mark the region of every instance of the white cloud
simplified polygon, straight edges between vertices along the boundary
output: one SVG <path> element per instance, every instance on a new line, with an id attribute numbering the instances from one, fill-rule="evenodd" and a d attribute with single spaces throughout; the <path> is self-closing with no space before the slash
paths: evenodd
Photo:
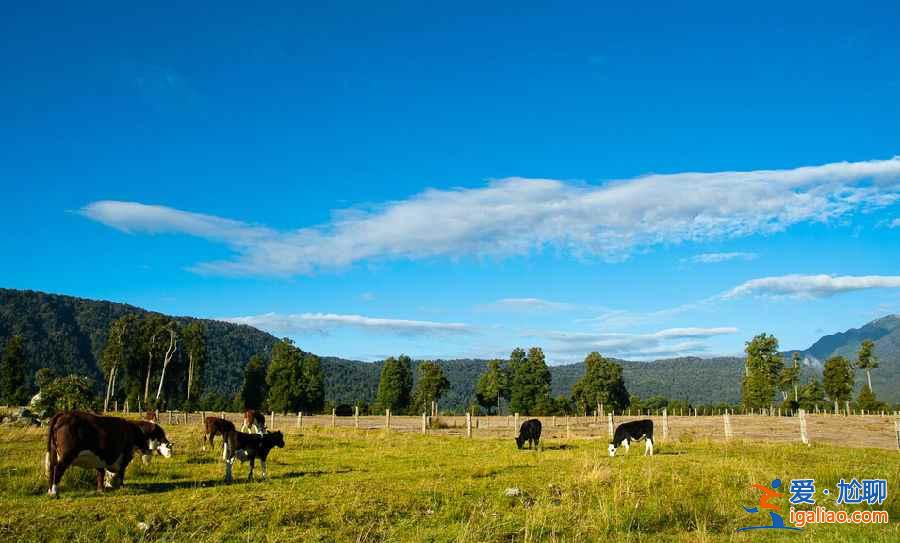
<path id="1" fill-rule="evenodd" d="M 717 336 L 737 333 L 738 329 L 733 327 L 693 328 L 670 328 L 647 334 L 576 332 L 565 332 L 553 331 L 536 334 L 552 343 L 549 349 L 558 352 L 583 356 L 592 351 L 597 351 L 604 355 L 627 358 L 644 359 L 663 356 L 683 356 L 705 352 L 708 346 L 702 340 Z"/>
<path id="2" fill-rule="evenodd" d="M 752 295 L 760 295 L 776 297 L 813 298 L 829 297 L 841 293 L 866 289 L 885 288 L 900 288 L 900 276 L 834 276 L 825 274 L 813 275 L 786 275 L 754 279 L 741 284 L 721 295 L 721 299 L 729 299 Z"/>
<path id="3" fill-rule="evenodd" d="M 224 318 L 220 320 L 240 324 L 246 324 L 276 334 L 326 333 L 333 329 L 346 327 L 404 335 L 431 335 L 468 334 L 474 331 L 470 325 L 462 323 L 446 323 L 426 321 L 369 317 L 349 314 L 317 313 L 287 314 L 267 313 L 259 315 Z"/>
<path id="4" fill-rule="evenodd" d="M 894 228 L 900 228 L 900 218 L 894 218 L 889 224 L 889 228 L 893 229 Z"/>
<path id="5" fill-rule="evenodd" d="M 889 160 L 845 162 L 783 170 L 652 175 L 594 185 L 547 179 L 508 178 L 491 182 L 483 188 L 444 190 L 431 189 L 404 200 L 387 202 L 373 208 L 338 211 L 327 224 L 280 232 L 238 221 L 164 207 L 130 202 L 102 201 L 87 205 L 80 213 L 96 221 L 129 232 L 179 232 L 227 244 L 237 255 L 231 260 L 198 264 L 195 271 L 220 274 L 288 276 L 342 267 L 364 260 L 380 259 L 476 256 L 502 256 L 531 253 L 551 246 L 578 256 L 595 255 L 611 261 L 627 258 L 632 250 L 656 245 L 739 237 L 757 233 L 773 233 L 802 222 L 826 222 L 856 211 L 882 207 L 900 201 L 900 156 Z"/>
<path id="6" fill-rule="evenodd" d="M 505 298 L 479 307 L 486 309 L 537 312 L 567 310 L 576 307 L 572 304 L 552 301 L 536 298 Z"/>
<path id="7" fill-rule="evenodd" d="M 737 260 L 748 261 L 756 259 L 759 256 L 755 253 L 743 252 L 722 252 L 718 253 L 704 253 L 696 255 L 686 259 L 682 259 L 682 262 L 697 263 L 701 264 L 718 263 L 733 260 Z"/>

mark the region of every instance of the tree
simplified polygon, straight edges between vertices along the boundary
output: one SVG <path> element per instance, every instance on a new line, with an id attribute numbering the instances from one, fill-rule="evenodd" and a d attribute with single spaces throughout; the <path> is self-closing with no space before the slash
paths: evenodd
<path id="1" fill-rule="evenodd" d="M 245 368 L 244 377 L 240 397 L 244 408 L 257 410 L 262 407 L 266 397 L 266 369 L 263 359 L 258 355 L 253 355 L 250 359 Z"/>
<path id="2" fill-rule="evenodd" d="M 0 402 L 11 405 L 24 405 L 28 400 L 30 395 L 26 383 L 26 363 L 22 336 L 14 335 L 7 341 L 0 362 Z"/>
<path id="3" fill-rule="evenodd" d="M 799 408 L 809 411 L 813 410 L 818 406 L 822 406 L 824 403 L 824 391 L 821 385 L 817 379 L 813 378 L 805 385 L 801 388 L 799 396 Z"/>
<path id="4" fill-rule="evenodd" d="M 402 355 L 397 358 L 391 357 L 385 361 L 381 371 L 380 380 L 376 400 L 381 409 L 389 409 L 398 414 L 409 406 L 412 387 L 412 378 L 411 361 L 408 356 Z"/>
<path id="5" fill-rule="evenodd" d="M 844 402 L 851 399 L 851 395 L 854 384 L 854 378 L 853 369 L 849 360 L 842 356 L 833 356 L 826 361 L 823 371 L 824 391 L 832 401 Z"/>
<path id="6" fill-rule="evenodd" d="M 868 384 L 864 384 L 859 393 L 857 400 L 857 408 L 871 412 L 875 412 L 888 409 L 887 405 L 883 402 L 879 401 L 871 389 Z"/>
<path id="7" fill-rule="evenodd" d="M 70 375 L 53 380 L 42 389 L 38 407 L 42 410 L 48 410 L 52 413 L 74 410 L 91 410 L 96 407 L 97 399 L 94 393 L 94 382 L 85 377 L 77 375 Z"/>
<path id="8" fill-rule="evenodd" d="M 799 364 L 800 358 L 799 353 L 794 352 L 792 356 L 792 365 L 783 367 L 779 380 L 779 385 L 783 395 L 783 399 L 787 401 L 789 391 L 793 390 L 794 396 L 794 403 L 799 402 L 799 381 L 801 369 Z"/>
<path id="9" fill-rule="evenodd" d="M 742 400 L 746 409 L 770 407 L 773 400 L 781 371 L 783 367 L 783 361 L 778 350 L 778 340 L 774 336 L 763 333 L 756 336 L 746 343 L 746 373 L 742 385 Z"/>
<path id="10" fill-rule="evenodd" d="M 199 398 L 202 393 L 203 384 L 202 375 L 207 360 L 206 331 L 205 327 L 200 321 L 193 321 L 184 327 L 182 332 L 185 351 L 188 359 L 186 381 L 186 400 L 189 404 L 193 398 Z"/>
<path id="11" fill-rule="evenodd" d="M 479 404 L 487 409 L 496 406 L 497 414 L 500 415 L 501 405 L 501 398 L 509 399 L 509 379 L 508 372 L 501 360 L 493 360 L 489 362 L 487 371 L 480 377 L 476 385 L 476 399 Z"/>
<path id="12" fill-rule="evenodd" d="M 532 347 L 523 359 L 524 350 L 516 349 L 511 353 L 510 364 L 510 409 L 515 412 L 536 415 L 545 413 L 550 407 L 552 403 L 551 393 L 551 375 L 542 350 L 537 347 Z"/>
<path id="13" fill-rule="evenodd" d="M 438 401 L 443 394 L 449 387 L 450 384 L 439 364 L 433 362 L 427 361 L 419 364 L 417 370 L 417 379 L 413 396 L 413 405 L 416 412 L 428 412 L 432 401 Z"/>
<path id="14" fill-rule="evenodd" d="M 53 369 L 47 368 L 40 368 L 35 373 L 35 384 L 41 392 L 47 386 L 59 377 L 57 373 Z"/>
<path id="15" fill-rule="evenodd" d="M 872 388 L 870 371 L 878 367 L 879 366 L 878 359 L 874 353 L 874 348 L 875 346 L 873 341 L 866 339 L 861 344 L 857 356 L 857 367 L 864 370 L 866 374 L 867 382 L 870 392 Z"/>
<path id="16" fill-rule="evenodd" d="M 268 388 L 268 400 L 269 408 L 275 411 L 283 413 L 301 410 L 305 394 L 305 387 L 302 364 L 301 352 L 290 339 L 284 338 L 274 345 L 268 369 L 266 381 Z"/>
<path id="17" fill-rule="evenodd" d="M 581 412 L 588 412 L 600 404 L 611 410 L 623 409 L 629 405 L 629 395 L 625 386 L 621 366 L 605 358 L 596 352 L 591 352 L 584 361 L 586 367 L 585 373 L 579 381 L 574 385 L 572 395 L 575 402 Z"/>
<path id="18" fill-rule="evenodd" d="M 302 373 L 304 385 L 304 399 L 302 403 L 302 408 L 310 412 L 320 412 L 325 404 L 324 389 L 324 374 L 321 365 L 321 361 L 319 357 L 310 353 L 305 353 L 303 357 L 302 368 Z"/>

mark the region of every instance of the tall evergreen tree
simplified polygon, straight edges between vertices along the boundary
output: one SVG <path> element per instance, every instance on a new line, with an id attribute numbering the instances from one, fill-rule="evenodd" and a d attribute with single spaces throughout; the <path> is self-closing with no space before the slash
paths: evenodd
<path id="1" fill-rule="evenodd" d="M 551 385 L 551 375 L 542 350 L 533 346 L 523 358 L 524 351 L 516 349 L 511 353 L 510 364 L 510 409 L 515 412 L 536 415 L 552 410 Z"/>
<path id="2" fill-rule="evenodd" d="M 0 402 L 11 405 L 24 405 L 29 399 L 30 394 L 26 384 L 26 362 L 22 336 L 15 335 L 9 338 L 4 348 L 0 365 Z"/>
<path id="3" fill-rule="evenodd" d="M 282 413 L 299 411 L 303 406 L 305 394 L 305 384 L 304 380 L 301 353 L 289 338 L 284 338 L 273 346 L 271 358 L 267 372 L 266 382 L 268 389 L 268 405 L 271 410 Z"/>
<path id="4" fill-rule="evenodd" d="M 765 408 L 770 406 L 774 398 L 780 373 L 783 367 L 783 360 L 778 350 L 778 340 L 774 336 L 763 333 L 755 337 L 746 343 L 745 351 L 746 355 L 746 373 L 742 385 L 742 400 L 745 408 Z"/>
<path id="5" fill-rule="evenodd" d="M 449 387 L 450 384 L 440 365 L 434 362 L 427 361 L 419 364 L 417 370 L 417 378 L 413 395 L 413 409 L 415 413 L 428 412 L 432 401 L 438 401 L 443 394 Z"/>
<path id="6" fill-rule="evenodd" d="M 257 410 L 263 407 L 266 397 L 266 368 L 263 359 L 258 355 L 253 355 L 245 367 L 244 378 L 240 395 L 241 400 L 245 409 L 252 409 Z"/>
<path id="7" fill-rule="evenodd" d="M 832 401 L 844 402 L 850 400 L 854 385 L 854 377 L 852 365 L 848 359 L 842 356 L 833 356 L 826 361 L 823 371 L 824 391 Z"/>
<path id="8" fill-rule="evenodd" d="M 379 385 L 376 400 L 377 405 L 382 409 L 390 409 L 394 414 L 399 414 L 409 407 L 412 387 L 412 379 L 411 360 L 407 355 L 402 355 L 397 358 L 391 357 L 385 360 L 381 372 Z"/>
<path id="9" fill-rule="evenodd" d="M 876 369 L 879 365 L 878 360 L 874 353 L 874 348 L 875 346 L 873 341 L 866 339 L 861 344 L 857 356 L 857 367 L 864 370 L 866 375 L 868 387 L 872 391 L 871 377 L 870 373 L 872 369 Z"/>
<path id="10" fill-rule="evenodd" d="M 319 357 L 310 353 L 303 354 L 302 371 L 304 387 L 304 398 L 302 404 L 305 410 L 313 413 L 321 411 L 325 403 L 324 392 L 324 375 Z"/>
<path id="11" fill-rule="evenodd" d="M 507 368 L 505 368 L 501 360 L 491 360 L 488 365 L 487 371 L 481 375 L 476 385 L 476 399 L 479 404 L 486 409 L 490 409 L 495 407 L 499 416 L 501 407 L 501 398 L 509 399 L 509 377 Z"/>
<path id="12" fill-rule="evenodd" d="M 629 404 L 629 396 L 623 379 L 621 366 L 603 357 L 598 352 L 591 352 L 584 360 L 586 368 L 584 376 L 574 385 L 572 395 L 580 412 L 588 412 L 599 404 L 603 404 L 605 408 L 610 410 L 626 408 Z"/>

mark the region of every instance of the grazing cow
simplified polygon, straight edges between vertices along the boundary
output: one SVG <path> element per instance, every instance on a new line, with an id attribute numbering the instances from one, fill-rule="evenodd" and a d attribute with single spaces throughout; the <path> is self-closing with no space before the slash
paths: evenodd
<path id="1" fill-rule="evenodd" d="M 248 480 L 252 480 L 255 461 L 256 457 L 260 459 L 263 480 L 267 475 L 267 467 L 266 462 L 268 454 L 273 447 L 284 448 L 284 441 L 282 433 L 278 431 L 267 433 L 263 435 L 242 433 L 230 430 L 224 437 L 225 444 L 223 452 L 223 458 L 226 463 L 225 482 L 232 482 L 232 464 L 236 458 L 242 462 L 249 459 L 250 465 Z"/>
<path id="2" fill-rule="evenodd" d="M 203 450 L 206 450 L 207 442 L 210 448 L 213 448 L 214 442 L 214 437 L 217 435 L 222 435 L 224 443 L 224 437 L 227 432 L 234 431 L 236 430 L 235 424 L 225 419 L 218 417 L 210 416 L 205 418 L 205 432 Z"/>
<path id="3" fill-rule="evenodd" d="M 245 432 L 248 428 L 257 434 L 264 435 L 266 431 L 265 420 L 264 414 L 254 411 L 256 410 L 248 409 L 244 411 L 242 427 L 241 428 L 241 432 Z"/>
<path id="4" fill-rule="evenodd" d="M 133 421 L 147 437 L 150 450 L 165 457 L 171 457 L 173 450 L 172 444 L 168 439 L 162 427 L 156 421 L 143 420 Z M 142 455 L 142 463 L 149 464 L 152 458 L 152 454 Z"/>
<path id="5" fill-rule="evenodd" d="M 518 437 L 515 438 L 518 449 L 522 449 L 525 443 L 530 443 L 530 448 L 535 449 L 539 444 L 542 427 L 541 422 L 537 419 L 529 419 L 522 423 Z"/>
<path id="6" fill-rule="evenodd" d="M 614 456 L 617 449 L 620 445 L 624 444 L 627 453 L 630 449 L 630 441 L 636 441 L 646 438 L 645 455 L 653 455 L 653 420 L 645 419 L 625 423 L 618 426 L 615 431 L 612 442 L 609 445 L 608 449 L 610 458 Z"/>
<path id="7" fill-rule="evenodd" d="M 121 485 L 124 481 L 124 473 L 133 456 L 135 449 L 146 455 L 151 455 L 150 440 L 140 426 L 134 422 L 119 418 L 94 415 L 89 413 L 75 411 L 58 414 L 52 418 L 49 424 L 46 460 L 49 483 L 48 495 L 58 498 L 58 485 L 66 469 L 72 465 L 97 471 L 97 491 L 103 491 L 105 484 L 105 475 L 107 470 L 114 474 L 113 480 L 108 486 Z M 166 442 L 157 444 L 156 451 L 165 456 L 170 456 L 170 451 Z"/>

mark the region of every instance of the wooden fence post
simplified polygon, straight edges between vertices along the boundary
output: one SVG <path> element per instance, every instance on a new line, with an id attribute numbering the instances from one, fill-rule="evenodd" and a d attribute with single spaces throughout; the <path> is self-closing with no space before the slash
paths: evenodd
<path id="1" fill-rule="evenodd" d="M 424 436 L 427 432 L 427 416 L 426 412 L 423 411 L 421 419 L 421 431 Z"/>
<path id="2" fill-rule="evenodd" d="M 391 412 L 389 408 L 385 410 L 385 428 L 388 433 L 390 431 L 391 423 Z"/>
<path id="3" fill-rule="evenodd" d="M 900 450 L 900 418 L 896 419 L 895 420 L 895 430 L 897 446 L 898 450 Z"/>
<path id="4" fill-rule="evenodd" d="M 466 412 L 466 437 L 471 438 L 472 436 L 472 421 L 471 414 L 470 412 Z"/>
<path id="5" fill-rule="evenodd" d="M 332 408 L 331 421 L 331 425 L 332 429 L 336 428 L 336 408 Z"/>
<path id="6" fill-rule="evenodd" d="M 302 411 L 298 411 L 297 416 L 296 423 L 296 427 L 298 428 L 302 428 Z"/>
<path id="7" fill-rule="evenodd" d="M 809 447 L 809 440 L 807 432 L 807 428 L 805 414 L 805 410 L 801 409 L 799 410 L 800 428 L 800 432 L 801 442 Z"/>
<path id="8" fill-rule="evenodd" d="M 724 427 L 725 435 L 726 439 L 732 439 L 733 435 L 730 418 L 727 412 L 723 416 L 724 423 Z"/>
<path id="9" fill-rule="evenodd" d="M 669 433 L 669 428 L 667 412 L 667 407 L 662 409 L 663 433 L 663 441 L 667 441 Z"/>
<path id="10" fill-rule="evenodd" d="M 551 425 L 551 427 L 556 427 L 556 415 L 552 416 Z"/>
<path id="11" fill-rule="evenodd" d="M 270 423 L 270 427 L 273 431 L 274 430 L 276 426 L 275 423 L 275 415 L 274 411 L 271 411 L 270 414 L 271 421 Z"/>
<path id="12" fill-rule="evenodd" d="M 608 431 L 609 439 L 612 440 L 613 438 L 614 433 L 613 414 L 610 412 L 607 416 L 608 427 Z"/>
<path id="13" fill-rule="evenodd" d="M 514 433 L 518 431 L 519 427 L 519 414 L 517 411 L 514 415 Z"/>
<path id="14" fill-rule="evenodd" d="M 173 415 L 171 410 L 168 410 L 168 422 L 170 425 L 173 424 Z M 158 413 L 157 416 L 157 421 L 159 420 L 158 417 Z"/>
<path id="15" fill-rule="evenodd" d="M 850 416 L 851 412 L 850 409 L 850 405 L 849 401 L 845 401 L 845 404 L 846 416 Z"/>
<path id="16" fill-rule="evenodd" d="M 565 419 L 566 435 L 567 439 L 571 437 L 571 433 L 569 421 L 569 416 L 567 415 L 566 414 Z"/>
<path id="17" fill-rule="evenodd" d="M 354 425 L 356 429 L 359 429 L 359 407 L 360 406 L 356 405 L 354 411 Z"/>

